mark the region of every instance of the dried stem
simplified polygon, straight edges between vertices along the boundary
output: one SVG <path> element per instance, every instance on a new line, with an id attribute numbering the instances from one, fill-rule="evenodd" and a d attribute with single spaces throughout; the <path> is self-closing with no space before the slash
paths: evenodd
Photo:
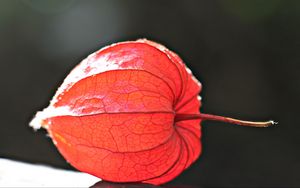
<path id="1" fill-rule="evenodd" d="M 203 120 L 219 121 L 228 123 L 235 124 L 243 126 L 258 127 L 269 127 L 269 126 L 277 124 L 277 122 L 271 121 L 273 120 L 263 122 L 259 122 L 247 121 L 240 120 L 232 118 L 215 115 L 207 114 L 200 113 L 202 114 L 176 114 L 175 118 L 175 122 L 186 120 L 200 119 Z"/>

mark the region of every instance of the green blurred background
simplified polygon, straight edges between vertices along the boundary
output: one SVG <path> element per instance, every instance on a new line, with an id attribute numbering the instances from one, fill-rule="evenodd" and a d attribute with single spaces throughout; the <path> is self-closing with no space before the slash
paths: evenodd
<path id="1" fill-rule="evenodd" d="M 264 120 L 273 119 L 280 122 L 278 126 L 266 129 L 240 127 L 214 122 L 203 122 L 203 154 L 196 163 L 170 184 L 179 185 L 226 187 L 256 186 L 283 187 L 300 186 L 300 126 L 299 122 L 300 70 L 300 1 L 275 0 L 221 1 L 191 1 L 99 0 L 78 1 L 74 0 L 53 0 L 49 1 L 33 0 L 0 0 L 0 115 L 1 119 L 0 132 L 0 157 L 50 165 L 63 168 L 71 168 L 59 154 L 44 131 L 35 132 L 27 126 L 35 112 L 47 106 L 56 89 L 71 69 L 89 54 L 108 44 L 126 40 L 133 40 L 144 37 L 162 43 L 179 54 L 203 85 L 202 97 L 203 103 L 201 111 L 251 120 Z"/>

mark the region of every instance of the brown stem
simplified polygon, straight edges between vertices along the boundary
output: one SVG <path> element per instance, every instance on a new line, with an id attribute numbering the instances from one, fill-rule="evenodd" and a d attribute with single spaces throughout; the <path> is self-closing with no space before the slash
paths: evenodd
<path id="1" fill-rule="evenodd" d="M 175 118 L 175 122 L 186 120 L 191 120 L 195 119 L 208 120 L 225 122 L 235 124 L 244 126 L 257 127 L 268 127 L 272 125 L 277 124 L 277 122 L 271 121 L 259 122 L 245 121 L 227 117 L 220 116 L 216 115 L 206 114 L 200 113 L 202 114 L 176 114 Z"/>

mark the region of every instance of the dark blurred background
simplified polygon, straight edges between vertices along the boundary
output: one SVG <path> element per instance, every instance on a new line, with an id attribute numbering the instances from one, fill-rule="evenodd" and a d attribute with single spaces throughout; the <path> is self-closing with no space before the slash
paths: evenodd
<path id="1" fill-rule="evenodd" d="M 300 186 L 300 126 L 299 122 L 300 70 L 300 1 L 273 0 L 267 1 L 254 0 L 244 1 L 174 1 L 113 0 L 101 1 L 53 0 L 49 1 L 31 0 L 0 0 L 0 7 L 0 112 L 1 116 L 0 135 L 0 157 L 50 165 L 67 169 L 71 168 L 61 156 L 43 130 L 35 132 L 27 126 L 35 112 L 47 106 L 56 89 L 71 69 L 89 54 L 108 44 L 126 40 L 133 40 L 143 37 L 160 42 L 179 54 L 204 86 L 202 93 L 203 103 L 201 111 L 251 120 L 266 120 L 273 119 L 279 122 L 278 126 L 264 129 L 241 127 L 215 122 L 203 122 L 203 154 L 197 162 L 180 176 L 169 184 L 174 185 L 195 185 L 224 187 L 233 186 L 259 186 L 282 187 Z"/>

